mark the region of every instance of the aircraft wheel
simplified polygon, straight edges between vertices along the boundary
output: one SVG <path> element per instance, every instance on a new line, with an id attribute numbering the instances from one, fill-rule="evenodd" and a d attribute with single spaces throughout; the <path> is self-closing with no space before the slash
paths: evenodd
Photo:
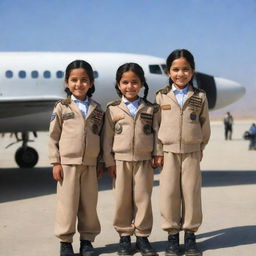
<path id="1" fill-rule="evenodd" d="M 15 157 L 16 162 L 20 168 L 30 168 L 34 167 L 37 163 L 39 158 L 38 155 L 37 151 L 33 148 L 32 147 L 28 147 L 24 148 L 20 147 L 16 152 Z"/>

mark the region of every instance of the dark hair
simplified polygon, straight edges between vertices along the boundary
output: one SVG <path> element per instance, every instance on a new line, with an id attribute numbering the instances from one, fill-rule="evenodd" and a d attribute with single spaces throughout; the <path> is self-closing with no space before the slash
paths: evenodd
<path id="1" fill-rule="evenodd" d="M 71 71 L 74 69 L 83 68 L 87 74 L 91 83 L 92 83 L 92 87 L 87 91 L 87 96 L 90 98 L 95 91 L 94 80 L 94 75 L 93 70 L 90 64 L 87 62 L 83 60 L 76 60 L 72 62 L 67 66 L 65 73 L 65 81 L 67 84 Z M 66 88 L 65 91 L 68 95 L 71 95 L 70 89 Z"/>
<path id="2" fill-rule="evenodd" d="M 144 72 L 141 66 L 136 63 L 125 63 L 118 68 L 116 74 L 116 82 L 115 86 L 117 93 L 119 97 L 122 97 L 122 94 L 119 88 L 118 89 L 118 85 L 122 77 L 123 73 L 130 71 L 134 72 L 139 78 L 143 84 L 145 88 L 144 90 L 144 94 L 143 99 L 146 100 L 147 98 L 149 88 L 145 78 Z"/>
<path id="3" fill-rule="evenodd" d="M 167 57 L 166 62 L 166 69 L 169 73 L 169 71 L 173 61 L 182 57 L 185 58 L 190 65 L 194 72 L 195 68 L 195 64 L 193 55 L 187 50 L 185 49 L 176 49 Z M 169 79 L 169 85 L 171 86 L 173 82 L 170 77 Z M 193 81 L 193 75 L 189 82 L 193 87 L 192 79 Z"/>

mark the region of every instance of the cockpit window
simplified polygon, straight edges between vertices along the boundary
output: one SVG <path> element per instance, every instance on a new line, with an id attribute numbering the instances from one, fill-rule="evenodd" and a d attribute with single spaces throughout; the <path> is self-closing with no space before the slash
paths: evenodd
<path id="1" fill-rule="evenodd" d="M 162 71 L 159 65 L 149 65 L 149 69 L 150 73 L 155 74 L 162 74 Z"/>
<path id="2" fill-rule="evenodd" d="M 99 77 L 98 71 L 93 71 L 94 80 L 95 79 Z"/>
<path id="3" fill-rule="evenodd" d="M 167 73 L 167 69 L 166 64 L 161 64 L 162 69 L 164 73 Z"/>

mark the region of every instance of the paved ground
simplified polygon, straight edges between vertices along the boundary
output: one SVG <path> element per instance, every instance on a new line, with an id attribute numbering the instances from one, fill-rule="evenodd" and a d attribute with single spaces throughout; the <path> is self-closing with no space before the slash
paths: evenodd
<path id="1" fill-rule="evenodd" d="M 202 192 L 203 202 L 204 221 L 198 233 L 198 241 L 204 256 L 254 256 L 256 251 L 256 151 L 248 151 L 248 141 L 242 140 L 242 133 L 250 127 L 251 122 L 241 122 L 234 125 L 233 141 L 224 141 L 223 136 L 223 127 L 221 123 L 212 123 L 212 137 L 210 143 L 205 151 L 202 164 L 203 186 Z M 13 141 L 8 137 L 0 138 L 0 256 L 51 256 L 58 255 L 59 245 L 53 234 L 55 203 L 55 184 L 51 177 L 51 170 L 47 162 L 47 133 L 40 133 L 36 142 L 29 144 L 38 150 L 40 158 L 37 168 L 20 170 L 16 166 L 13 157 L 17 145 L 4 150 L 5 146 Z M 116 253 L 118 237 L 112 226 L 113 211 L 114 207 L 113 193 L 111 189 L 111 181 L 106 174 L 100 181 L 100 187 L 98 209 L 103 230 L 94 243 L 101 255 L 111 255 Z M 152 200 L 154 211 L 154 226 L 150 239 L 160 255 L 164 255 L 167 235 L 161 230 L 158 204 L 159 190 L 159 175 L 156 171 Z M 74 248 L 78 253 L 78 237 L 77 234 L 74 238 Z"/>

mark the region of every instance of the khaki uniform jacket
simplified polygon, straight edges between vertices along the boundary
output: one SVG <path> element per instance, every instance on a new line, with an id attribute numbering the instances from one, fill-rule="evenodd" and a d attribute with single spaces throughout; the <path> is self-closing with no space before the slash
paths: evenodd
<path id="1" fill-rule="evenodd" d="M 98 103 L 89 98 L 89 103 L 90 103 L 87 115 L 84 117 L 76 104 L 71 100 L 70 104 L 63 101 L 58 102 L 55 106 L 50 123 L 49 134 L 49 159 L 51 164 L 55 163 L 79 165 L 83 164 L 88 165 L 96 165 L 98 156 L 100 151 L 100 133 L 103 123 L 103 117 L 104 113 Z"/>
<path id="2" fill-rule="evenodd" d="M 170 86 L 167 86 L 156 93 L 156 103 L 160 104 L 161 112 L 161 120 L 158 135 L 159 140 L 163 143 L 163 151 L 178 153 L 188 153 L 203 150 L 208 142 L 210 137 L 210 126 L 208 108 L 208 104 L 205 92 L 198 89 L 194 89 L 190 86 L 182 109 L 180 106 Z"/>
<path id="3" fill-rule="evenodd" d="M 161 143 L 157 140 L 158 122 L 157 117 L 160 115 L 159 106 L 145 101 L 142 99 L 135 117 L 132 117 L 126 105 L 121 99 L 108 104 L 105 116 L 103 139 L 103 154 L 106 167 L 112 166 L 116 165 L 114 160 L 129 161 L 151 160 L 152 155 L 162 155 Z"/>

